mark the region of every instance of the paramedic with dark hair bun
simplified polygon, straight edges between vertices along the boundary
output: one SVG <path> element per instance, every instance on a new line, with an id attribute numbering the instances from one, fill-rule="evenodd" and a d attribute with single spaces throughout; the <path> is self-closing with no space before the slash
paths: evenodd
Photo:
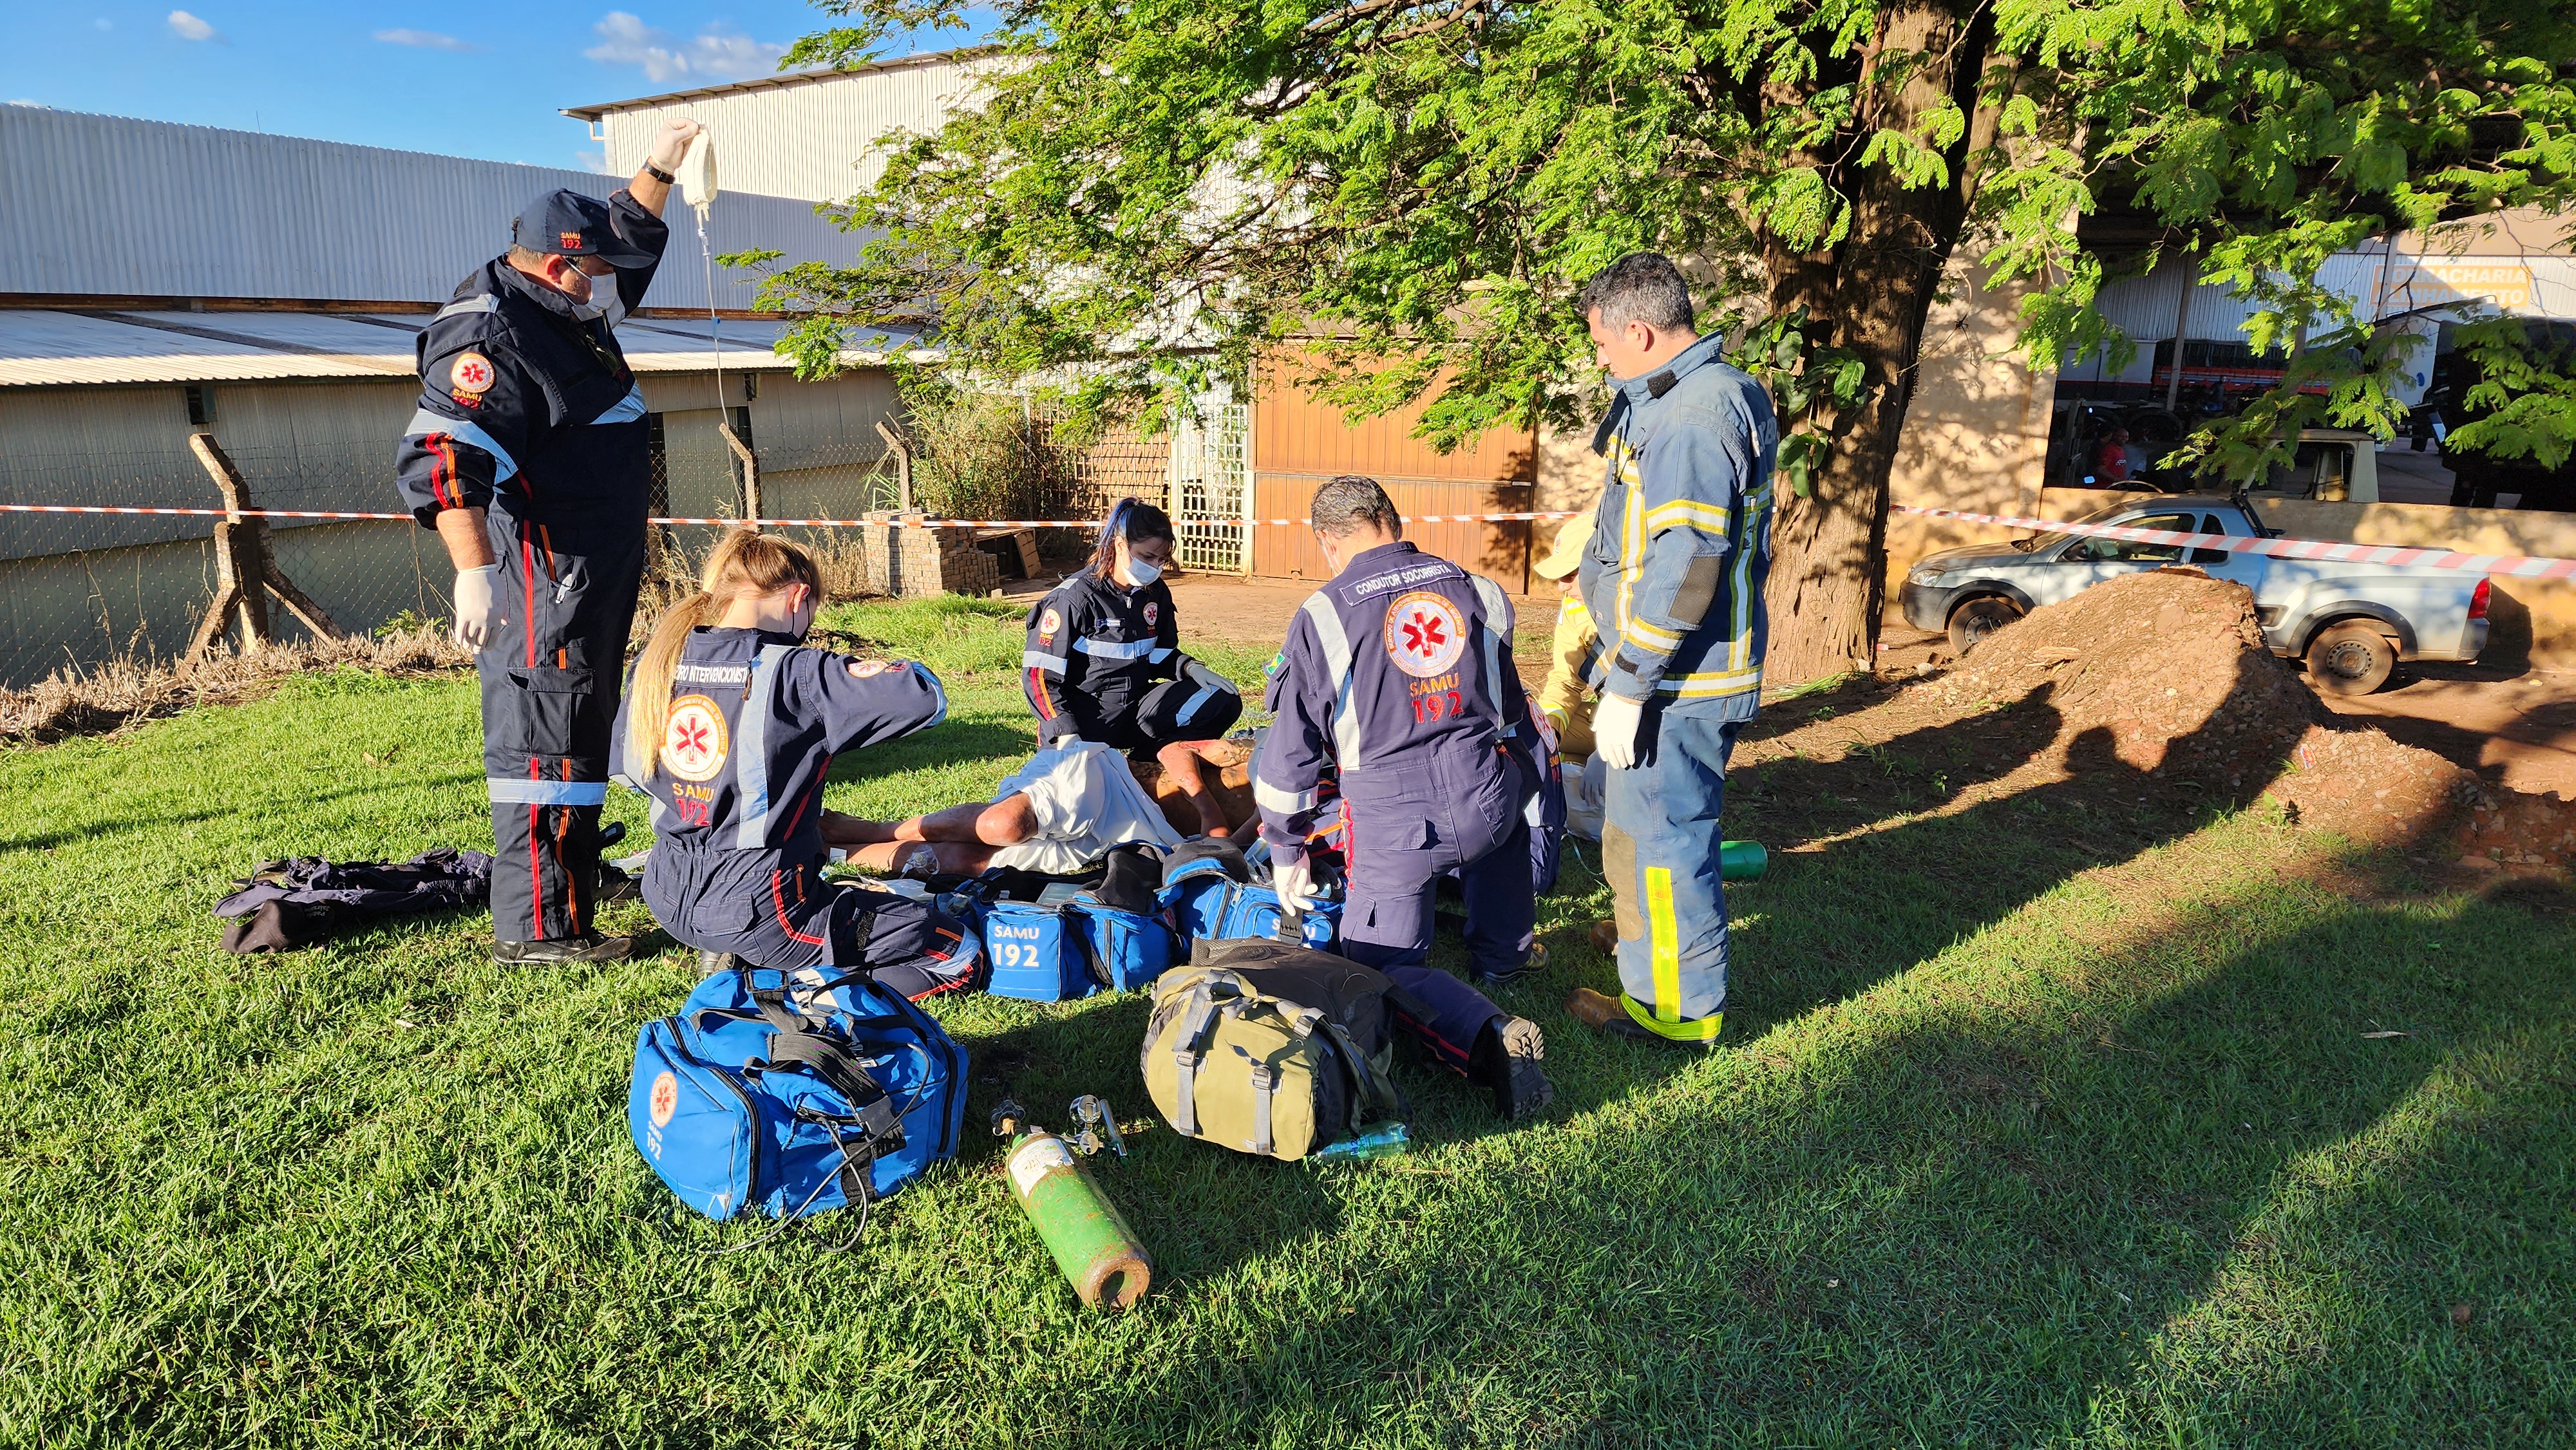
<path id="1" fill-rule="evenodd" d="M 1071 737 L 1157 761 L 1197 809 L 1205 835 L 1226 836 L 1231 826 L 1204 778 L 1200 750 L 1223 737 L 1242 712 L 1236 685 L 1180 650 L 1171 592 L 1161 576 L 1170 568 L 1177 536 L 1165 511 L 1133 498 L 1121 498 L 1104 522 L 1091 562 L 1045 597 L 1028 615 L 1023 677 L 1025 692 L 1038 718 L 1038 745 L 1043 749 Z"/>
<path id="2" fill-rule="evenodd" d="M 645 399 L 613 330 L 643 301 L 669 238 L 661 215 L 697 122 L 664 125 L 641 171 L 605 202 L 565 189 L 540 197 L 513 223 L 513 246 L 468 276 L 416 339 L 419 403 L 396 449 L 397 484 L 417 521 L 438 533 L 454 568 L 454 638 L 477 651 L 486 781 L 496 839 L 491 898 L 496 962 L 567 963 L 624 959 L 633 942 L 593 931 L 609 733 L 642 572 L 651 481 Z"/>
<path id="3" fill-rule="evenodd" d="M 1461 878 L 1473 972 L 1484 982 L 1517 976 L 1540 967 L 1527 806 L 1539 787 L 1529 707 L 1511 657 L 1512 605 L 1498 584 L 1402 542 L 1402 519 L 1374 479 L 1343 475 L 1319 488 L 1310 506 L 1310 526 L 1336 577 L 1302 604 L 1271 667 L 1267 704 L 1277 714 L 1256 755 L 1253 786 L 1282 904 L 1302 912 L 1316 897 L 1307 846 L 1325 802 L 1320 787 L 1328 771 L 1338 782 L 1346 865 L 1339 954 L 1387 975 L 1430 1011 L 1429 1021 L 1398 1017 L 1440 1063 L 1491 1089 L 1501 1114 L 1517 1118 L 1542 1106 L 1553 1093 L 1539 1065 L 1544 1049 L 1538 1025 L 1503 1011 L 1470 984 L 1428 965 L 1435 884 L 1453 869 Z"/>

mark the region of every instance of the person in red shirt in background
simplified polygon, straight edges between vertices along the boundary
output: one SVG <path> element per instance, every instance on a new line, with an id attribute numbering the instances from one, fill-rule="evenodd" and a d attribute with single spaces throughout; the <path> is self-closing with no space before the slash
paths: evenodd
<path id="1" fill-rule="evenodd" d="M 2127 445 L 2129 436 L 2125 428 L 2115 427 L 2104 436 L 2096 457 L 2093 482 L 2100 486 L 2127 481 L 2131 476 L 2131 461 Z"/>

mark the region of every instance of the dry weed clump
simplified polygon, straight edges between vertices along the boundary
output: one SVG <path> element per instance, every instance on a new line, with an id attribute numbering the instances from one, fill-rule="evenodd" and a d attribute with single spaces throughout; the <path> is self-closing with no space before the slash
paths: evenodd
<path id="1" fill-rule="evenodd" d="M 176 663 L 124 656 L 89 668 L 67 668 L 27 688 L 0 690 L 0 743 L 45 744 L 73 736 L 107 733 L 196 704 L 244 701 L 265 693 L 281 680 L 299 672 L 350 665 L 391 674 L 421 674 L 471 665 L 471 652 L 455 644 L 443 628 L 427 628 L 374 636 L 354 636 L 259 646 L 245 652 L 216 654 L 197 661 Z"/>

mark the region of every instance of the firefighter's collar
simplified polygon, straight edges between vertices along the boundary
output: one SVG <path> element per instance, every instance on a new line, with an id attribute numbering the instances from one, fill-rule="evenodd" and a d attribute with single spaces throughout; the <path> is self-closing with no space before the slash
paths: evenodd
<path id="1" fill-rule="evenodd" d="M 1681 379 L 1699 367 L 1719 360 L 1723 350 L 1723 334 L 1713 333 L 1701 337 L 1663 367 L 1635 378 L 1611 380 L 1612 405 L 1597 427 L 1592 447 L 1597 456 L 1604 453 L 1625 412 L 1666 395 Z"/>

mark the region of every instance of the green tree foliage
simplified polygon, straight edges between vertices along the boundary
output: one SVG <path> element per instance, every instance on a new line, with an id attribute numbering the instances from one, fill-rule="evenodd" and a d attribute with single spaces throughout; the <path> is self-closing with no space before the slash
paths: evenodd
<path id="1" fill-rule="evenodd" d="M 1421 435 L 1453 447 L 1498 424 L 1579 423 L 1599 375 L 1571 294 L 1605 263 L 1641 247 L 1689 258 L 1708 298 L 1766 320 L 1742 356 L 1772 385 L 1793 434 L 1772 592 L 1775 673 L 1799 679 L 1867 662 L 1874 639 L 1887 494 L 1921 330 L 1952 249 L 1966 236 L 1991 282 L 2026 286 L 2023 341 L 2034 362 L 2134 354 L 2095 306 L 2104 282 L 2180 251 L 2255 303 L 2248 340 L 2293 355 L 2283 387 L 2200 446 L 2209 468 L 2250 476 L 2277 431 L 2320 418 L 2391 429 L 2400 341 L 2317 280 L 2324 259 L 2380 237 L 2565 200 L 2576 163 L 2573 6 L 2555 0 L 1511 0 L 1016 0 L 1002 8 L 985 102 L 930 135 L 897 138 L 882 178 L 841 212 L 865 241 L 853 266 L 797 265 L 770 279 L 771 300 L 823 312 L 790 342 L 811 367 L 826 366 L 844 326 L 927 325 L 952 358 L 998 375 L 1077 378 L 1078 405 L 1167 407 L 1295 339 L 1304 382 L 1357 416 L 1422 402 Z M 839 25 L 799 42 L 785 64 L 853 63 L 898 31 L 964 23 L 961 0 L 826 0 Z M 2576 436 L 2522 417 L 2519 437 Z"/>

